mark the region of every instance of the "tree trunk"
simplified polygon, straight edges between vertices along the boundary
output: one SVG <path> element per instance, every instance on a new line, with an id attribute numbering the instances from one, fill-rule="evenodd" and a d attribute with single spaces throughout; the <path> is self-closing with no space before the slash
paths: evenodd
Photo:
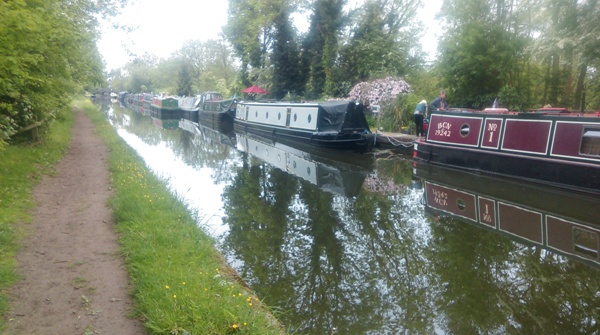
<path id="1" fill-rule="evenodd" d="M 577 84 L 574 96 L 574 103 L 573 108 L 578 111 L 581 107 L 581 111 L 585 109 L 584 96 L 584 89 L 585 79 L 587 72 L 587 61 L 585 61 L 581 64 L 578 75 Z"/>

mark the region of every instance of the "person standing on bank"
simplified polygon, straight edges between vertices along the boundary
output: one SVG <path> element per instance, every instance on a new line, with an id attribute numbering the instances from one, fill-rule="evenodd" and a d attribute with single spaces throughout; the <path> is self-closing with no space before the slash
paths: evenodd
<path id="1" fill-rule="evenodd" d="M 424 136 L 423 124 L 425 116 L 427 112 L 427 105 L 426 100 L 422 100 L 421 102 L 417 104 L 415 109 L 414 114 L 416 129 L 416 136 Z"/>
<path id="2" fill-rule="evenodd" d="M 431 111 L 441 109 L 439 110 L 444 110 L 448 108 L 448 105 L 446 99 L 446 94 L 444 90 L 441 90 L 438 97 L 431 102 L 429 106 L 429 110 Z"/>

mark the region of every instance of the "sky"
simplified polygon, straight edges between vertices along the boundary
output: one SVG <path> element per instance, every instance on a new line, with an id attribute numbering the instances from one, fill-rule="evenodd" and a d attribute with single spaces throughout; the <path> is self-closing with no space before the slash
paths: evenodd
<path id="1" fill-rule="evenodd" d="M 121 25 L 125 25 L 135 28 L 130 32 L 113 29 L 111 25 L 105 24 L 101 27 L 102 37 L 98 43 L 98 47 L 106 63 L 107 71 L 123 66 L 132 59 L 129 55 L 128 50 L 138 55 L 146 53 L 152 54 L 160 58 L 167 58 L 188 40 L 205 40 L 218 38 L 222 27 L 227 21 L 227 0 L 129 0 L 129 4 L 113 21 Z M 429 54 L 429 60 L 434 56 L 437 45 L 437 38 L 441 32 L 439 25 L 432 24 L 432 18 L 441 6 L 442 0 L 424 0 L 424 6 L 420 11 L 419 16 L 423 21 L 424 33 L 421 41 L 423 50 Z M 307 21 L 302 22 L 302 17 L 296 17 L 295 22 L 300 30 L 306 30 L 308 25 Z"/>

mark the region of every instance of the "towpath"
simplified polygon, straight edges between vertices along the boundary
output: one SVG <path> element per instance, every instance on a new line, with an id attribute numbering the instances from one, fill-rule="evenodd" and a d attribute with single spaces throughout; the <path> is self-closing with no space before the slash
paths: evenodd
<path id="1" fill-rule="evenodd" d="M 111 194 L 108 166 L 108 150 L 103 142 L 94 132 L 94 124 L 80 111 L 76 111 L 73 138 L 68 151 L 56 168 L 56 175 L 44 177 L 34 190 L 35 207 L 32 222 L 27 228 L 28 235 L 24 242 L 23 249 L 17 254 L 18 270 L 24 279 L 14 288 L 11 297 L 12 309 L 9 313 L 6 335 L 52 334 L 121 334 L 134 335 L 146 333 L 140 320 L 127 318 L 132 308 L 128 275 L 118 251 L 118 238 L 114 229 L 114 221 L 108 201 Z"/>

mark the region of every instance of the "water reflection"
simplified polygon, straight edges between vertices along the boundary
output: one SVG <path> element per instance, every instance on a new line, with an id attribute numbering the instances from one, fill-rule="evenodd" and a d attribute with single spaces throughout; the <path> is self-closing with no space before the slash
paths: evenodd
<path id="1" fill-rule="evenodd" d="M 588 334 L 598 332 L 598 312 L 600 308 L 600 275 L 594 257 L 592 232 L 600 225 L 599 199 L 576 196 L 499 180 L 417 166 L 413 172 L 411 160 L 348 154 L 339 157 L 200 125 L 183 129 L 167 130 L 154 127 L 151 119 L 133 111 L 115 108 L 110 118 L 122 137 L 139 152 L 153 170 L 169 179 L 171 187 L 202 213 L 217 213 L 212 222 L 203 221 L 218 239 L 221 252 L 259 296 L 282 311 L 280 320 L 296 334 L 503 333 L 520 334 L 543 333 Z M 550 236 L 546 218 L 574 222 L 583 232 L 569 228 L 572 253 L 563 251 Z M 516 213 L 540 212 L 542 218 L 541 243 L 535 242 L 537 226 Z M 504 212 L 500 205 L 520 210 Z M 528 235 L 519 238 L 523 227 Z M 451 198 L 451 191 L 462 196 Z M 453 207 L 441 206 L 444 200 Z"/>

